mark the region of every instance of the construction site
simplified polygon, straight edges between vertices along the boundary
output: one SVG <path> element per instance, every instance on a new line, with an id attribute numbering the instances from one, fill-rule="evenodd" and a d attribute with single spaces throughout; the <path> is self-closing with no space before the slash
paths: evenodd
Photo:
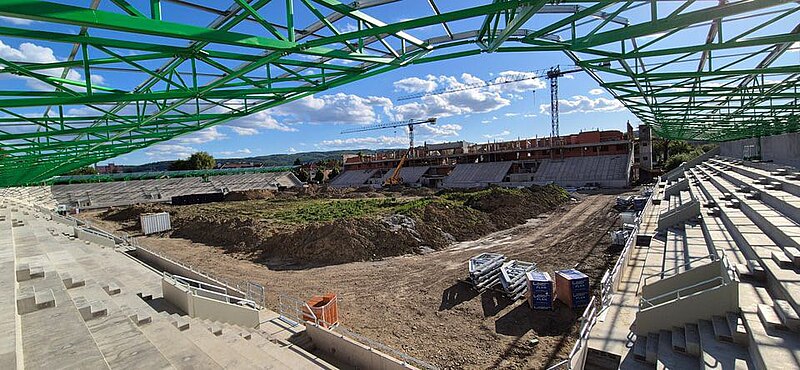
<path id="1" fill-rule="evenodd" d="M 13 1 L 0 3 L 0 183 L 0 369 L 106 368 L 438 369 L 800 369 L 800 3 L 793 1 L 487 1 L 467 2 L 372 0 L 344 4 L 334 0 L 195 2 L 176 0 Z M 509 54 L 527 58 L 558 52 L 573 63 L 444 89 L 430 88 L 397 100 L 429 99 L 540 79 L 550 99 L 542 108 L 549 135 L 477 142 L 420 140 L 420 133 L 442 125 L 446 115 L 350 126 L 341 135 L 401 130 L 400 148 L 342 155 L 340 172 L 316 183 L 299 175 L 299 165 L 219 168 L 82 175 L 73 171 L 276 108 L 321 92 L 413 66 L 444 64 L 455 69 L 464 57 Z M 601 130 L 588 123 L 577 132 L 561 132 L 559 79 L 585 74 L 639 121 Z M 66 56 L 28 60 L 20 55 L 41 45 L 58 45 Z M 692 149 L 681 163 L 668 167 L 670 142 Z M 115 87 L 91 73 L 120 74 L 136 85 Z M 415 14 L 397 21 L 387 15 Z"/>

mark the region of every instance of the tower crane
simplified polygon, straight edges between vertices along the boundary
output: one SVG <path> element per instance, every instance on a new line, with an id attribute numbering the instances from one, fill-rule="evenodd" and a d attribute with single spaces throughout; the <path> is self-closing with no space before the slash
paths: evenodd
<path id="1" fill-rule="evenodd" d="M 559 66 L 555 66 L 548 69 L 544 69 L 535 71 L 522 73 L 515 75 L 501 77 L 492 81 L 485 81 L 468 84 L 454 88 L 445 88 L 423 93 L 408 95 L 399 98 L 398 100 L 407 100 L 432 95 L 440 95 L 481 88 L 538 79 L 543 77 L 549 80 L 550 86 L 551 134 L 551 141 L 559 136 L 559 119 L 558 96 L 558 79 L 566 75 L 583 70 L 576 65 L 566 70 L 561 70 Z"/>
<path id="2" fill-rule="evenodd" d="M 341 131 L 341 134 L 361 132 L 385 129 L 401 127 L 405 126 L 408 128 L 409 146 L 408 150 L 404 153 L 393 174 L 384 182 L 384 186 L 403 184 L 403 180 L 400 176 L 400 171 L 409 157 L 411 156 L 414 146 L 414 128 L 416 125 L 427 124 L 436 124 L 438 118 L 429 118 L 427 119 L 413 119 L 402 121 L 376 124 L 349 129 Z"/>

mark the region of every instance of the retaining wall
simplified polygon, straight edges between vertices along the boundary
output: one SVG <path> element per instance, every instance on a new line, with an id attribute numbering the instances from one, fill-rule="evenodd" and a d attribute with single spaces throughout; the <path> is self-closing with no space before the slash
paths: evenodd
<path id="1" fill-rule="evenodd" d="M 720 143 L 721 151 L 721 155 L 729 157 L 742 159 L 744 152 L 744 146 L 751 145 L 760 146 L 761 156 L 762 160 L 770 160 L 777 163 L 800 167 L 800 133 L 789 133 L 785 134 L 756 138 L 750 138 Z"/>
<path id="2" fill-rule="evenodd" d="M 310 323 L 306 323 L 306 331 L 317 348 L 333 356 L 344 363 L 351 365 L 356 368 L 380 370 L 396 370 L 417 369 L 414 367 L 404 363 L 372 348 L 357 342 L 334 331 L 329 330 L 315 324 Z"/>

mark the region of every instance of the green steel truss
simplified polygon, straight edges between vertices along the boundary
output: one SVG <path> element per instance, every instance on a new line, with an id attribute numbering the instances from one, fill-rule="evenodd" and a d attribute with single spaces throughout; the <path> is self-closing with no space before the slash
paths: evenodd
<path id="1" fill-rule="evenodd" d="M 56 175 L 202 129 L 234 120 L 319 92 L 406 66 L 493 52 L 514 52 L 525 58 L 538 51 L 563 52 L 662 137 L 719 141 L 798 131 L 798 80 L 800 76 L 800 3 L 793 1 L 762 0 L 754 1 L 523 1 L 519 0 L 467 1 L 362 0 L 347 5 L 336 0 L 234 0 L 220 6 L 221 1 L 155 0 L 94 0 L 86 7 L 44 1 L 0 0 L 0 15 L 35 22 L 0 23 L 0 40 L 63 46 L 73 50 L 67 59 L 47 62 L 19 60 L 0 54 L 0 186 L 36 183 Z M 404 21 L 385 22 L 370 14 L 408 14 L 409 2 L 427 11 Z M 130 82 L 129 86 L 109 86 L 85 77 L 112 73 Z M 25 80 L 29 88 L 5 89 L 11 79 Z M 422 39 L 413 35 L 434 29 L 443 36 Z"/>

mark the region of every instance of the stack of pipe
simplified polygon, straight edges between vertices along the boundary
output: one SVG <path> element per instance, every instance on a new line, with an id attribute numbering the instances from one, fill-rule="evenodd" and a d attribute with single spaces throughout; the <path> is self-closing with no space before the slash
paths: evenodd
<path id="1" fill-rule="evenodd" d="M 500 280 L 500 268 L 506 259 L 505 255 L 494 253 L 483 253 L 474 257 L 469 260 L 469 274 L 472 284 L 480 291 L 490 288 L 498 284 Z"/>
<path id="2" fill-rule="evenodd" d="M 526 273 L 532 271 L 536 270 L 536 265 L 532 263 L 514 260 L 510 260 L 510 261 L 503 263 L 500 269 L 500 281 L 506 296 L 513 300 L 517 300 L 523 298 L 527 290 Z"/>

